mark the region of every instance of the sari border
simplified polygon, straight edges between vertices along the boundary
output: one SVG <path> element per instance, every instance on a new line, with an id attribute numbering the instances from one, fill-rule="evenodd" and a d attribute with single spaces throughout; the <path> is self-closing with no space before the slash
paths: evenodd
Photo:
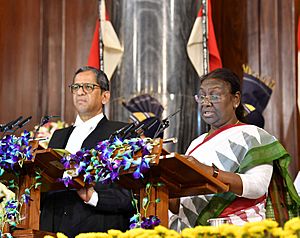
<path id="1" fill-rule="evenodd" d="M 249 124 L 241 123 L 239 124 L 232 124 L 226 125 L 215 131 L 211 134 L 205 137 L 203 141 L 197 145 L 191 150 L 190 151 L 188 154 L 188 156 L 192 153 L 198 148 L 206 142 L 208 141 L 220 133 L 228 129 L 239 126 L 244 126 Z"/>

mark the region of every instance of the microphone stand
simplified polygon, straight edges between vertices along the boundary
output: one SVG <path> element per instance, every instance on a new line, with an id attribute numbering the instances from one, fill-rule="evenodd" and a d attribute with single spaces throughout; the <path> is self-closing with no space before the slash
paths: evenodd
<path id="1" fill-rule="evenodd" d="M 169 127 L 169 120 L 174 116 L 182 110 L 180 109 L 178 110 L 172 114 L 168 116 L 168 117 L 161 121 L 161 122 L 154 136 L 154 139 L 158 137 L 160 134 L 161 133 L 167 128 Z"/>
<path id="2" fill-rule="evenodd" d="M 60 116 L 43 116 L 41 119 L 41 120 L 38 126 L 34 132 L 34 135 L 32 140 L 35 140 L 38 132 L 39 132 L 40 127 L 41 127 L 50 121 L 51 118 L 60 118 Z"/>

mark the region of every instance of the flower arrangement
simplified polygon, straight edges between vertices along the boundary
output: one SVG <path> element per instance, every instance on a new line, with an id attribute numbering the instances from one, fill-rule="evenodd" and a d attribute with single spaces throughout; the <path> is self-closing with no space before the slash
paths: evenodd
<path id="1" fill-rule="evenodd" d="M 13 173 L 17 178 L 19 175 L 19 171 L 22 167 L 25 161 L 30 161 L 33 157 L 31 150 L 31 146 L 29 145 L 30 133 L 25 131 L 22 136 L 18 137 L 12 135 L 8 135 L 3 138 L 0 142 L 0 177 L 6 172 Z M 24 218 L 21 215 L 20 211 L 24 203 L 27 204 L 30 198 L 30 192 L 32 188 L 37 188 L 41 183 L 37 181 L 42 177 L 36 172 L 35 180 L 32 185 L 27 188 L 25 188 L 24 193 L 20 195 L 20 199 L 18 201 L 13 195 L 10 191 L 10 198 L 3 199 L 0 212 L 0 237 L 11 237 L 10 233 L 5 233 L 4 228 L 8 225 L 13 228 Z M 18 186 L 14 180 L 9 180 L 7 187 L 8 189 L 19 190 Z M 7 195 L 8 191 L 3 189 L 3 193 Z"/>
<path id="2" fill-rule="evenodd" d="M 241 227 L 239 226 L 228 224 L 223 224 L 219 227 L 209 226 L 198 226 L 194 228 L 186 228 L 180 233 L 162 226 L 157 226 L 152 229 L 148 229 L 137 228 L 123 232 L 116 230 L 110 230 L 106 233 L 83 233 L 76 236 L 76 238 L 93 238 L 97 237 L 102 238 L 137 238 L 150 237 L 157 238 L 161 237 L 168 238 L 223 238 L 227 237 L 232 238 L 264 238 L 268 237 L 273 238 L 295 238 L 300 237 L 300 218 L 296 217 L 286 222 L 283 228 L 278 226 L 278 222 L 271 220 L 266 220 L 259 222 L 250 222 Z M 60 233 L 56 235 L 59 238 L 68 238 Z M 47 236 L 44 238 L 52 238 L 52 236 Z"/>
<path id="3" fill-rule="evenodd" d="M 151 215 L 147 218 L 147 211 L 149 206 L 151 202 L 158 203 L 161 201 L 158 197 L 155 201 L 150 201 L 151 195 L 151 190 L 152 186 L 163 186 L 163 184 L 162 183 L 158 183 L 154 185 L 153 184 L 148 182 L 146 185 L 145 190 L 146 197 L 143 198 L 142 206 L 143 212 L 144 210 L 145 217 L 141 217 L 141 215 L 139 211 L 137 199 L 133 198 L 133 202 L 137 212 L 130 220 L 130 229 L 138 228 L 151 229 L 152 229 L 160 224 L 160 219 L 156 216 Z"/>
<path id="4" fill-rule="evenodd" d="M 29 146 L 29 141 L 30 135 L 29 133 L 25 131 L 23 135 L 19 137 L 12 135 L 5 136 L 1 141 L 0 144 L 0 176 L 2 176 L 3 175 L 5 171 L 16 171 L 17 168 L 22 166 L 25 160 L 32 160 L 31 146 Z"/>
<path id="5" fill-rule="evenodd" d="M 115 138 L 112 142 L 108 140 L 102 141 L 97 144 L 96 147 L 90 150 L 82 149 L 74 154 L 66 154 L 62 157 L 61 162 L 63 164 L 66 171 L 63 176 L 62 180 L 67 188 L 70 182 L 71 183 L 74 176 L 83 175 L 85 184 L 90 184 L 96 182 L 107 183 L 116 181 L 119 177 L 121 169 L 125 171 L 131 168 L 135 168 L 133 175 L 135 179 L 139 179 L 150 167 L 148 163 L 156 156 L 151 154 L 151 149 L 158 143 L 149 138 L 143 138 L 145 139 L 138 138 L 126 139 L 122 142 L 119 138 Z M 141 155 L 137 157 L 134 157 L 138 151 L 141 151 Z"/>
<path id="6" fill-rule="evenodd" d="M 96 182 L 106 183 L 113 182 L 119 178 L 121 170 L 125 171 L 130 169 L 134 169 L 133 176 L 136 179 L 142 178 L 144 173 L 150 168 L 151 161 L 155 159 L 156 155 L 151 153 L 154 147 L 158 145 L 159 141 L 155 141 L 149 138 L 133 138 L 122 141 L 115 137 L 113 141 L 108 140 L 99 142 L 95 148 L 90 150 L 83 149 L 74 154 L 65 154 L 61 161 L 66 171 L 61 179 L 67 188 L 72 181 L 73 176 L 82 175 L 86 184 L 90 184 Z M 1 140 L 0 151 L 0 176 L 6 172 L 14 172 L 18 177 L 18 172 L 26 160 L 28 161 L 32 160 L 32 154 L 31 147 L 29 143 L 31 133 L 25 131 L 21 137 L 11 136 L 7 136 Z M 4 231 L 5 224 L 9 224 L 10 227 L 15 227 L 23 219 L 20 214 L 22 205 L 28 203 L 30 199 L 30 190 L 41 185 L 39 181 L 40 177 L 38 171 L 34 183 L 28 188 L 26 188 L 24 194 L 21 195 L 19 201 L 14 197 L 4 202 L 0 219 L 1 225 L 0 237 L 4 237 Z M 134 223 L 134 227 L 152 228 L 161 222 L 156 216 L 142 217 L 138 211 L 138 216 L 135 216 Z M 49 123 L 43 128 L 49 128 L 46 130 L 41 129 L 42 133 L 38 133 L 38 138 L 49 136 L 53 128 L 57 128 L 59 125 L 56 123 Z M 8 188 L 18 190 L 18 187 L 12 179 L 9 183 Z M 145 204 L 145 211 L 151 201 L 148 200 Z M 5 236 L 10 236 L 7 232 Z M 66 125 L 63 123 L 59 126 Z"/>
<path id="7" fill-rule="evenodd" d="M 160 140 L 153 140 L 150 138 L 134 138 L 122 140 L 116 137 L 112 140 L 106 140 L 98 143 L 95 148 L 88 150 L 82 149 L 74 154 L 66 154 L 62 157 L 61 162 L 64 165 L 65 171 L 61 180 L 67 188 L 73 181 L 73 177 L 83 176 L 83 181 L 87 184 L 91 184 L 96 182 L 107 183 L 113 182 L 119 179 L 120 173 L 122 171 L 126 171 L 130 169 L 134 169 L 133 176 L 136 180 L 145 176 L 142 174 L 149 170 L 151 161 L 155 160 L 157 155 L 155 153 L 151 153 L 155 146 L 159 145 Z M 130 228 L 142 227 L 143 228 L 150 229 L 157 225 L 161 222 L 156 216 L 142 217 L 137 207 L 137 202 L 135 198 L 134 201 L 138 213 L 131 218 L 131 224 Z M 143 207 L 145 215 L 150 202 L 151 183 L 147 183 L 146 188 L 147 197 L 143 198 Z M 159 184 L 155 186 L 163 186 Z M 155 202 L 159 202 L 158 198 Z"/>

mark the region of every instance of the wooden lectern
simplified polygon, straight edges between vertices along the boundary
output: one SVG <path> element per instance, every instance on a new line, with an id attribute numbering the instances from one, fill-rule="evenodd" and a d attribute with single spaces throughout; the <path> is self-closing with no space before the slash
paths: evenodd
<path id="1" fill-rule="evenodd" d="M 145 174 L 143 179 L 135 180 L 132 175 L 134 168 L 130 169 L 121 173 L 118 183 L 125 188 L 132 189 L 139 194 L 140 202 L 142 205 L 142 201 L 145 196 L 145 187 L 146 183 L 150 182 L 154 184 L 160 182 L 164 186 L 153 186 L 151 193 L 151 201 L 155 201 L 159 197 L 160 203 L 151 203 L 147 211 L 147 216 L 152 215 L 158 216 L 161 221 L 161 225 L 168 227 L 168 202 L 169 198 L 177 198 L 185 196 L 190 196 L 204 194 L 222 193 L 228 191 L 228 186 L 224 184 L 205 171 L 199 168 L 197 160 L 175 153 L 168 153 L 162 149 L 162 141 L 159 149 L 154 150 L 155 158 L 151 164 L 149 171 Z M 28 204 L 24 204 L 23 208 L 21 212 L 24 219 L 18 227 L 20 229 L 13 233 L 13 237 L 42 237 L 46 234 L 55 235 L 48 232 L 39 231 L 39 224 L 40 218 L 39 214 L 40 208 L 40 197 L 41 189 L 45 191 L 63 189 L 64 185 L 57 180 L 61 178 L 64 172 L 64 167 L 60 162 L 61 156 L 52 149 L 43 149 L 36 146 L 33 153 L 34 157 L 32 161 L 30 161 L 24 166 L 19 185 L 20 187 L 20 194 L 24 194 L 24 189 L 31 185 L 35 175 L 34 172 L 35 168 L 41 169 L 42 181 L 42 188 L 35 189 L 31 193 L 31 200 Z M 73 179 L 76 188 L 84 187 L 85 185 L 81 177 L 78 177 Z M 141 204 L 140 206 L 140 211 L 144 216 Z"/>
<path id="2" fill-rule="evenodd" d="M 38 145 L 38 141 L 31 142 L 33 157 L 32 161 L 25 161 L 20 172 L 19 181 L 19 191 L 17 195 L 19 202 L 22 194 L 24 194 L 25 189 L 30 187 L 34 183 L 36 174 L 35 175 L 35 171 L 38 170 L 42 176 L 42 187 L 38 187 L 37 189 L 31 189 L 30 198 L 30 202 L 27 204 L 23 204 L 21 211 L 21 217 L 24 219 L 17 225 L 17 229 L 12 233 L 13 237 L 20 238 L 26 237 L 39 238 L 49 235 L 56 237 L 56 235 L 50 232 L 40 231 L 40 205 L 41 189 L 46 191 L 61 188 L 63 188 L 63 185 L 59 184 L 56 178 L 61 177 L 64 171 L 64 167 L 59 163 L 61 156 L 52 149 L 44 149 Z M 44 161 L 48 161 L 45 164 Z"/>
<path id="3" fill-rule="evenodd" d="M 169 198 L 177 198 L 187 196 L 194 196 L 202 194 L 210 194 L 228 192 L 229 187 L 215 178 L 207 172 L 199 168 L 197 160 L 177 153 L 168 153 L 163 150 L 162 154 L 151 167 L 150 171 L 146 174 L 144 179 L 135 180 L 132 175 L 128 173 L 121 175 L 120 182 L 122 186 L 134 190 L 139 194 L 140 206 L 140 211 L 143 217 L 145 215 L 142 206 L 144 197 L 146 197 L 145 188 L 146 183 L 150 182 L 154 184 L 163 183 L 163 186 L 153 186 L 152 188 L 150 201 L 154 201 L 158 198 L 161 199 L 159 203 L 151 202 L 146 215 L 156 215 L 161 221 L 161 225 L 168 227 L 168 211 L 169 203 L 168 205 Z"/>

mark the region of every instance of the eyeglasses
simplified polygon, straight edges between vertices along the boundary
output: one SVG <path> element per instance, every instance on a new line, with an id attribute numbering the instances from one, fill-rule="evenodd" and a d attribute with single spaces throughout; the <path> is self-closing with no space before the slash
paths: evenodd
<path id="1" fill-rule="evenodd" d="M 99 87 L 100 89 L 100 85 L 91 83 L 84 83 L 78 84 L 80 83 L 77 83 L 69 85 L 69 87 L 72 93 L 75 94 L 81 87 L 84 92 L 89 93 L 93 92 L 93 89 L 94 91 L 95 87 Z"/>
<path id="2" fill-rule="evenodd" d="M 195 99 L 197 103 L 202 105 L 206 102 L 211 103 L 216 103 L 221 102 L 221 96 L 219 95 L 209 95 L 205 96 L 203 95 L 197 96 L 199 95 L 195 95 Z"/>

